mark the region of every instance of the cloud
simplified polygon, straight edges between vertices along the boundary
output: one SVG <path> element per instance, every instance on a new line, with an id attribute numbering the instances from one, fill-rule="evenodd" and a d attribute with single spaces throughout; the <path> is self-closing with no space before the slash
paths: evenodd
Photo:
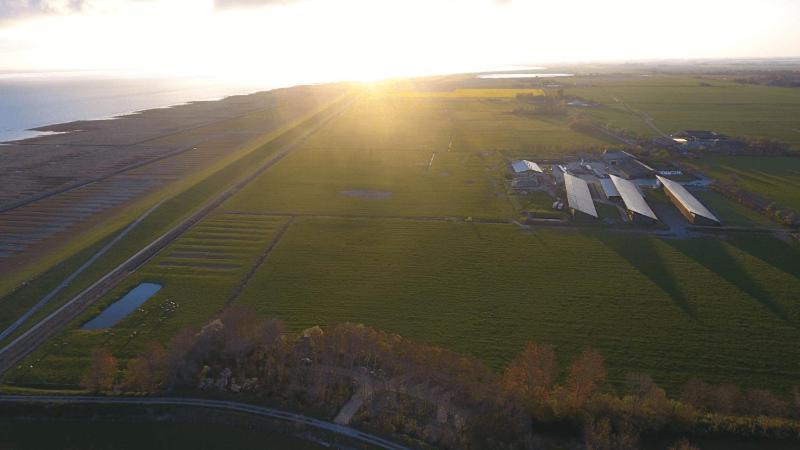
<path id="1" fill-rule="evenodd" d="M 66 14 L 79 12 L 84 9 L 85 0 L 0 0 L 0 20 L 4 20 L 30 16 L 60 14 Z"/>
<path id="2" fill-rule="evenodd" d="M 301 0 L 214 0 L 215 9 L 221 10 L 248 7 L 257 7 L 273 5 L 282 5 L 299 2 Z"/>

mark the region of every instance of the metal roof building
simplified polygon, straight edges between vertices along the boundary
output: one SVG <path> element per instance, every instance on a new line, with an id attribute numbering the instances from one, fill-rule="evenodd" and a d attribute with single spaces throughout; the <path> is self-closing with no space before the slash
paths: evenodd
<path id="1" fill-rule="evenodd" d="M 636 222 L 643 217 L 646 220 L 658 221 L 657 217 L 645 200 L 638 188 L 633 182 L 614 175 L 610 175 L 611 179 L 622 199 L 632 221 Z"/>
<path id="2" fill-rule="evenodd" d="M 657 178 L 663 186 L 668 196 L 690 223 L 702 225 L 720 225 L 720 220 L 681 184 L 658 175 Z"/>
<path id="3" fill-rule="evenodd" d="M 616 188 L 613 182 L 610 178 L 600 178 L 599 180 L 603 191 L 607 198 L 620 197 L 620 193 Z"/>
<path id="4" fill-rule="evenodd" d="M 512 167 L 515 173 L 521 173 L 531 171 L 539 173 L 543 172 L 537 163 L 532 162 L 527 160 L 520 160 L 512 162 Z"/>
<path id="5" fill-rule="evenodd" d="M 567 201 L 569 206 L 573 211 L 573 215 L 578 211 L 596 218 L 598 215 L 595 207 L 586 181 L 569 173 L 565 173 L 564 178 L 567 195 Z"/>

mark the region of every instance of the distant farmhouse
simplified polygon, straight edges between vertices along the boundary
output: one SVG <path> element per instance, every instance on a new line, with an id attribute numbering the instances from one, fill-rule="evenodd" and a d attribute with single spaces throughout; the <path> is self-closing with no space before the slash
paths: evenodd
<path id="1" fill-rule="evenodd" d="M 698 225 L 717 226 L 721 224 L 719 219 L 709 210 L 681 184 L 658 175 L 658 181 L 662 184 L 667 195 L 673 203 L 690 223 Z"/>
<path id="2" fill-rule="evenodd" d="M 677 133 L 672 136 L 672 140 L 682 148 L 689 150 L 707 149 L 716 151 L 723 150 L 734 150 L 741 146 L 739 142 L 725 135 L 717 133 L 713 131 L 705 130 L 686 130 Z"/>

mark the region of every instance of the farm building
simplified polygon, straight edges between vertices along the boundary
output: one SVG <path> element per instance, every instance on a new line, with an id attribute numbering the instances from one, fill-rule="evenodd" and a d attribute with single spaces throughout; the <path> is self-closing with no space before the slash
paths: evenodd
<path id="1" fill-rule="evenodd" d="M 514 172 L 518 174 L 527 172 L 544 173 L 538 164 L 527 160 L 519 160 L 512 163 L 512 168 Z"/>
<path id="2" fill-rule="evenodd" d="M 610 178 L 600 178 L 599 181 L 601 185 L 604 194 L 606 198 L 611 199 L 620 198 L 620 193 L 616 188 L 613 182 Z"/>
<path id="3" fill-rule="evenodd" d="M 569 173 L 564 173 L 564 178 L 567 195 L 567 201 L 573 216 L 577 218 L 581 216 L 590 216 L 594 218 L 599 218 L 595 207 L 586 181 L 576 176 Z"/>
<path id="4" fill-rule="evenodd" d="M 640 161 L 631 154 L 625 151 L 605 151 L 602 158 L 607 162 L 609 166 L 615 168 L 617 173 L 628 179 L 642 179 L 654 177 L 654 169 Z"/>
<path id="5" fill-rule="evenodd" d="M 634 183 L 630 181 L 617 176 L 611 175 L 611 179 L 614 185 L 623 201 L 629 217 L 632 222 L 637 223 L 649 224 L 658 221 L 657 217 L 645 200 L 638 188 Z"/>
<path id="6" fill-rule="evenodd" d="M 681 184 L 658 175 L 658 179 L 663 186 L 666 194 L 691 224 L 716 226 L 720 225 L 720 220 Z"/>
<path id="7" fill-rule="evenodd" d="M 702 148 L 718 150 L 737 150 L 741 145 L 739 142 L 725 135 L 706 130 L 686 130 L 675 134 L 672 140 L 684 148 L 692 150 L 702 149 Z"/>
<path id="8" fill-rule="evenodd" d="M 616 165 L 617 171 L 628 180 L 635 179 L 640 179 L 653 178 L 655 172 L 653 168 L 634 158 L 620 160 Z"/>

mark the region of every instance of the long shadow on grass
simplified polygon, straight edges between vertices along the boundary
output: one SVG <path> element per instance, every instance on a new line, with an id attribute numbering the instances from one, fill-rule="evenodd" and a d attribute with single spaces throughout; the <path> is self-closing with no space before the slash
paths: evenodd
<path id="1" fill-rule="evenodd" d="M 792 323 L 791 318 L 779 303 L 747 272 L 727 249 L 723 241 L 715 238 L 703 238 L 701 239 L 671 240 L 665 241 L 675 249 L 702 265 L 757 300 L 777 317 L 787 323 Z"/>
<path id="2" fill-rule="evenodd" d="M 732 237 L 728 242 L 740 250 L 753 256 L 777 269 L 800 280 L 800 250 L 797 248 L 783 242 L 772 236 L 746 235 Z"/>
<path id="3" fill-rule="evenodd" d="M 664 263 L 661 256 L 655 248 L 652 238 L 646 237 L 632 237 L 621 234 L 619 235 L 600 235 L 599 240 L 628 262 L 641 273 L 647 277 L 666 293 L 679 308 L 694 319 L 696 315 L 686 295 L 680 287 L 679 282 L 671 274 L 670 270 Z"/>

